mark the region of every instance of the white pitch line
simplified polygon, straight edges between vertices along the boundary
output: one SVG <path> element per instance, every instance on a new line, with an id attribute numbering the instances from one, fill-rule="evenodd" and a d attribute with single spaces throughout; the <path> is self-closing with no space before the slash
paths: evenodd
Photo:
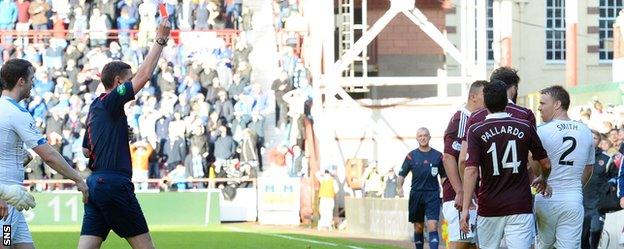
<path id="1" fill-rule="evenodd" d="M 275 237 L 285 239 L 299 241 L 311 243 L 316 244 L 331 246 L 337 247 L 342 245 L 336 243 L 321 241 L 309 239 L 299 238 L 286 235 L 268 233 L 261 233 L 253 231 L 249 231 L 236 227 L 232 227 L 228 226 L 227 228 L 234 231 L 238 232 L 242 232 L 258 234 L 262 235 Z M 345 246 L 352 249 L 363 249 L 365 248 L 355 246 L 347 245 Z"/>

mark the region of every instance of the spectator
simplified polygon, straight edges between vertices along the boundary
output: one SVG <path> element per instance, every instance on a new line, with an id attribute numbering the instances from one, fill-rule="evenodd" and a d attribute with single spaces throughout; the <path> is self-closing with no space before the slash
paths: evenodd
<path id="1" fill-rule="evenodd" d="M 255 133 L 250 129 L 245 129 L 241 131 L 242 137 L 240 141 L 240 146 L 238 150 L 240 157 L 241 162 L 251 164 L 249 165 L 257 166 L 259 161 L 257 150 L 257 137 Z"/>
<path id="2" fill-rule="evenodd" d="M 182 0 L 182 1 L 178 6 L 178 7 L 176 11 L 179 25 L 181 30 L 187 31 L 193 29 L 193 8 L 191 0 Z"/>
<path id="3" fill-rule="evenodd" d="M 46 92 L 52 92 L 55 86 L 53 82 L 49 77 L 48 73 L 44 71 L 38 73 L 34 83 L 34 89 L 35 93 L 40 94 L 42 94 Z"/>
<path id="4" fill-rule="evenodd" d="M 216 140 L 214 146 L 214 155 L 216 160 L 214 164 L 216 169 L 220 169 L 226 164 L 226 160 L 232 159 L 236 151 L 236 143 L 228 132 L 228 128 L 222 125 L 218 129 L 219 136 Z"/>
<path id="5" fill-rule="evenodd" d="M 90 46 L 94 47 L 106 45 L 107 33 L 111 26 L 106 16 L 101 14 L 100 9 L 96 8 L 92 9 L 92 14 L 89 20 L 90 34 Z"/>
<path id="6" fill-rule="evenodd" d="M 395 198 L 397 195 L 397 176 L 394 170 L 391 166 L 387 174 L 383 177 L 384 193 L 383 198 Z"/>
<path id="7" fill-rule="evenodd" d="M 209 30 L 210 29 L 214 29 L 216 24 L 216 19 L 219 17 L 220 13 L 219 6 L 213 1 L 209 1 L 207 5 L 207 7 L 209 14 L 208 20 L 207 21 Z"/>
<path id="8" fill-rule="evenodd" d="M 46 16 L 46 12 L 50 10 L 50 6 L 43 0 L 34 0 L 30 5 L 29 7 L 30 21 L 34 30 L 48 30 L 48 25 L 47 27 L 48 21 Z"/>
<path id="9" fill-rule="evenodd" d="M 252 69 L 249 64 L 248 61 L 244 60 L 241 60 L 238 65 L 237 70 L 241 77 L 241 81 L 246 82 L 250 82 L 251 77 L 251 73 Z"/>
<path id="10" fill-rule="evenodd" d="M 228 94 L 232 99 L 235 104 L 239 99 L 239 95 L 243 93 L 245 88 L 249 85 L 249 81 L 245 82 L 241 81 L 241 77 L 238 73 L 234 73 L 232 79 L 233 80 L 228 90 Z"/>
<path id="11" fill-rule="evenodd" d="M 148 173 L 149 159 L 154 151 L 152 146 L 145 140 L 141 140 L 131 144 L 130 149 L 132 161 L 132 166 L 133 170 L 132 181 L 141 181 L 138 183 L 135 182 L 135 188 L 140 189 L 147 189 L 148 185 L 146 181 L 148 178 Z"/>
<path id="12" fill-rule="evenodd" d="M 365 197 L 371 197 L 376 198 L 380 197 L 383 192 L 382 186 L 383 184 L 383 176 L 380 172 L 376 161 L 372 161 L 370 165 L 366 168 L 361 178 L 364 179 L 364 189 Z"/>
<path id="13" fill-rule="evenodd" d="M 231 1 L 226 1 L 226 14 L 227 18 L 226 23 L 226 28 L 234 28 L 236 21 L 240 17 L 242 10 L 242 0 L 229 0 Z"/>
<path id="14" fill-rule="evenodd" d="M 194 30 L 207 30 L 209 27 L 209 19 L 210 11 L 209 13 L 208 3 L 206 3 L 206 0 L 199 0 L 199 1 L 194 7 L 194 19 L 195 21 Z"/>
<path id="15" fill-rule="evenodd" d="M 194 125 L 193 129 L 191 131 L 190 137 L 190 141 L 191 147 L 195 147 L 200 149 L 200 154 L 205 158 L 209 157 L 208 156 L 208 141 L 205 127 L 201 121 L 202 120 L 200 120 L 199 124 Z"/>
<path id="16" fill-rule="evenodd" d="M 617 176 L 617 170 L 614 166 L 612 157 L 608 155 L 604 151 L 597 147 L 596 147 L 594 168 L 591 176 L 583 190 L 583 205 L 585 209 L 582 234 L 582 248 L 586 248 L 597 249 L 600 239 L 603 227 L 604 215 L 604 211 L 600 210 L 602 206 L 600 202 L 605 199 L 606 196 L 609 191 L 608 181 L 612 178 Z M 594 133 L 594 146 L 598 145 L 599 137 L 598 133 Z"/>
<path id="17" fill-rule="evenodd" d="M 248 125 L 249 128 L 256 134 L 257 138 L 256 148 L 256 152 L 258 156 L 259 170 L 261 171 L 263 170 L 263 166 L 261 152 L 263 149 L 265 141 L 264 122 L 264 120 L 261 115 L 257 112 L 253 112 L 251 121 Z"/>
<path id="18" fill-rule="evenodd" d="M 52 31 L 52 38 L 50 41 L 50 45 L 51 47 L 60 48 L 65 48 L 67 45 L 67 31 L 65 27 L 65 21 L 61 15 L 57 13 L 53 15 L 51 19 L 53 23 Z"/>
<path id="19" fill-rule="evenodd" d="M 29 11 L 30 1 L 24 0 L 18 0 L 16 4 L 17 8 L 18 15 L 17 19 L 17 23 L 15 27 L 15 30 L 19 32 L 27 32 L 30 28 L 30 16 Z M 29 40 L 26 36 L 20 35 L 18 40 L 19 40 L 22 47 L 27 46 L 29 41 Z"/>
<path id="20" fill-rule="evenodd" d="M 218 101 L 214 104 L 215 108 L 215 112 L 217 112 L 218 113 L 220 118 L 224 120 L 225 122 L 230 123 L 233 121 L 234 117 L 234 107 L 227 95 L 226 91 L 222 90 L 218 92 Z"/>
<path id="21" fill-rule="evenodd" d="M 63 20 L 67 20 L 70 13 L 70 5 L 68 0 L 51 0 L 50 2 L 52 6 L 51 5 L 51 10 Z"/>
<path id="22" fill-rule="evenodd" d="M 97 0 L 99 1 L 95 1 L 96 7 L 100 11 L 101 11 L 102 16 L 107 17 L 108 21 L 112 21 L 116 20 L 116 5 L 117 4 L 113 3 L 117 1 L 107 0 Z M 96 8 L 92 9 L 95 10 L 95 9 Z"/>
<path id="23" fill-rule="evenodd" d="M 18 10 L 16 4 L 11 0 L 0 0 L 0 31 L 13 31 L 15 26 L 14 26 L 18 16 Z M 12 44 L 12 35 L 8 35 L 4 37 L 4 44 Z"/>
<path id="24" fill-rule="evenodd" d="M 235 49 L 233 52 L 232 66 L 235 68 L 238 68 L 240 62 L 245 61 L 245 62 L 249 60 L 249 55 L 251 52 L 251 46 L 247 43 L 246 39 L 240 38 L 236 43 Z"/>
<path id="25" fill-rule="evenodd" d="M 178 163 L 175 167 L 167 176 L 165 179 L 171 182 L 173 190 L 182 191 L 186 189 L 187 187 L 186 185 L 187 181 L 186 168 L 182 163 Z"/>
<path id="26" fill-rule="evenodd" d="M 164 145 L 164 154 L 167 159 L 166 162 L 167 169 L 170 171 L 174 169 L 178 164 L 182 164 L 187 154 L 187 150 L 186 145 L 184 139 L 176 133 L 172 132 L 169 134 L 169 138 Z"/>
<path id="27" fill-rule="evenodd" d="M 206 97 L 206 101 L 211 104 L 214 105 L 217 99 L 218 95 L 219 92 L 223 90 L 223 89 L 220 84 L 220 81 L 218 77 L 216 77 L 212 79 L 212 85 L 207 88 Z"/>
<path id="28" fill-rule="evenodd" d="M 125 8 L 129 11 L 128 12 L 129 17 L 138 21 L 140 17 L 139 12 L 139 7 L 138 3 L 133 0 L 121 0 L 118 5 L 120 10 L 124 8 Z"/>
<path id="29" fill-rule="evenodd" d="M 325 172 L 318 171 L 316 175 L 317 178 L 320 183 L 319 194 L 320 200 L 319 204 L 319 208 L 320 218 L 318 224 L 318 230 L 326 229 L 331 230 L 333 229 L 333 220 L 335 196 L 338 192 L 339 188 L 338 184 L 331 173 L 327 170 L 323 171 Z"/>
<path id="30" fill-rule="evenodd" d="M 604 151 L 608 154 L 612 156 L 613 155 L 617 152 L 617 148 L 614 147 L 612 142 L 609 139 L 603 138 L 600 142 L 598 146 L 600 149 Z"/>
<path id="31" fill-rule="evenodd" d="M 291 82 L 286 71 L 281 71 L 280 78 L 275 80 L 271 88 L 275 93 L 276 105 L 275 109 L 276 121 L 276 126 L 283 130 L 287 120 L 288 104 L 283 98 L 285 94 L 293 89 L 292 83 Z"/>
<path id="32" fill-rule="evenodd" d="M 155 37 L 155 32 L 152 31 L 156 29 L 156 21 L 155 17 L 157 12 L 157 6 L 151 1 L 145 1 L 139 5 L 138 11 L 140 16 L 139 30 L 138 37 L 138 42 L 141 47 L 147 47 L 147 42 L 153 40 Z"/>
<path id="33" fill-rule="evenodd" d="M 196 178 L 204 178 L 206 174 L 208 165 L 207 159 L 203 156 L 199 147 L 191 147 L 191 153 L 187 155 L 185 159 L 185 163 L 187 171 L 186 173 L 189 177 Z"/>
<path id="34" fill-rule="evenodd" d="M 241 27 L 238 27 L 244 31 L 248 31 L 252 30 L 253 26 L 252 25 L 253 12 L 251 11 L 249 7 L 245 6 L 242 9 Z"/>
<path id="35" fill-rule="evenodd" d="M 292 156 L 290 157 L 290 161 L 289 163 L 290 167 L 290 171 L 289 176 L 294 177 L 303 176 L 307 170 L 307 164 L 304 168 L 304 164 L 306 160 L 302 150 L 298 145 L 294 145 L 291 150 Z"/>
<path id="36" fill-rule="evenodd" d="M 125 48 L 129 47 L 130 41 L 130 35 L 128 31 L 134 28 L 135 25 L 137 24 L 138 20 L 131 16 L 129 12 L 129 8 L 128 6 L 124 6 L 121 10 L 120 15 L 116 20 L 117 24 L 117 29 L 119 29 L 119 42 L 122 47 Z"/>
<path id="37" fill-rule="evenodd" d="M 251 91 L 249 95 L 253 98 L 252 110 L 253 112 L 257 112 L 261 114 L 263 114 L 267 112 L 268 102 L 268 97 L 266 93 L 262 88 L 262 87 L 259 83 L 255 83 L 251 85 Z"/>

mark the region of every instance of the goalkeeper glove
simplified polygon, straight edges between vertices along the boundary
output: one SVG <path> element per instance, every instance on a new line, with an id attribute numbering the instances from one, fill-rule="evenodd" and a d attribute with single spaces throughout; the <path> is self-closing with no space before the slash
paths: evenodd
<path id="1" fill-rule="evenodd" d="M 14 206 L 18 211 L 27 210 L 36 206 L 35 199 L 31 194 L 27 192 L 25 188 L 19 185 L 6 185 L 0 184 L 0 199 L 6 201 L 10 205 Z"/>

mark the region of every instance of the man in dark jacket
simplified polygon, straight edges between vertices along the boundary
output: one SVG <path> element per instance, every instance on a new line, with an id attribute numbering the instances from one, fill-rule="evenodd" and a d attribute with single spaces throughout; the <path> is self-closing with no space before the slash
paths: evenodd
<path id="1" fill-rule="evenodd" d="M 612 157 L 597 146 L 600 140 L 600 135 L 594 132 L 594 143 L 596 147 L 594 168 L 593 173 L 583 190 L 583 203 L 585 212 L 584 217 L 581 244 L 581 248 L 586 249 L 597 249 L 602 232 L 605 216 L 604 212 L 600 210 L 601 206 L 601 200 L 604 200 L 610 190 L 608 183 L 609 179 L 617 175 L 617 169 L 615 169 Z"/>
<path id="2" fill-rule="evenodd" d="M 276 120 L 276 127 L 283 127 L 287 121 L 288 103 L 285 101 L 283 99 L 284 94 L 292 90 L 293 90 L 293 86 L 290 80 L 286 71 L 282 71 L 280 78 L 275 80 L 271 88 L 275 92 L 276 108 L 275 106 Z"/>
<path id="3" fill-rule="evenodd" d="M 218 100 L 214 103 L 215 111 L 219 114 L 219 118 L 224 120 L 228 123 L 232 123 L 232 122 L 234 118 L 234 108 L 232 103 L 228 97 L 227 94 L 226 90 L 222 90 L 218 92 Z"/>
<path id="4" fill-rule="evenodd" d="M 216 160 L 214 164 L 215 166 L 215 170 L 218 174 L 224 165 L 226 161 L 233 158 L 235 154 L 237 145 L 232 136 L 228 133 L 228 129 L 222 125 L 218 127 L 219 132 L 219 136 L 216 140 L 214 144 L 214 155 Z"/>
<path id="5" fill-rule="evenodd" d="M 195 178 L 202 178 L 206 177 L 206 174 L 208 166 L 207 158 L 201 154 L 200 148 L 196 147 L 191 147 L 191 153 L 186 156 L 184 165 L 186 166 L 186 175 Z M 195 187 L 203 187 L 203 184 L 194 184 Z"/>
<path id="6" fill-rule="evenodd" d="M 164 151 L 165 156 L 166 155 L 167 159 L 166 163 L 168 171 L 172 171 L 176 166 L 176 165 L 181 164 L 184 160 L 187 154 L 187 149 L 186 144 L 184 139 L 176 135 L 176 133 L 170 133 L 169 140 L 165 142 Z"/>

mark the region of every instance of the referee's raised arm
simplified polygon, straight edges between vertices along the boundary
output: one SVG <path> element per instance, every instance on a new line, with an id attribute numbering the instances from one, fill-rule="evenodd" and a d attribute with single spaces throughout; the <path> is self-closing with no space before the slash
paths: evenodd
<path id="1" fill-rule="evenodd" d="M 141 65 L 139 67 L 131 82 L 132 82 L 133 92 L 136 93 L 144 87 L 148 80 L 150 80 L 152 76 L 164 46 L 166 46 L 171 28 L 169 23 L 167 19 L 163 19 L 159 25 L 157 31 L 155 42 Z"/>

